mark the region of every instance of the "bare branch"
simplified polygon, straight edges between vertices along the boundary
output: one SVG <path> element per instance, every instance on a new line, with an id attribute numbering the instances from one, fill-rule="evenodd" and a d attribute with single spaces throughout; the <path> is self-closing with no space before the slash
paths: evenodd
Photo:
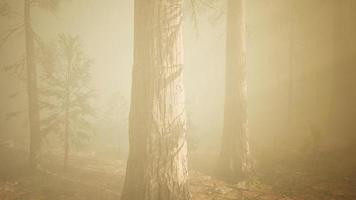
<path id="1" fill-rule="evenodd" d="M 7 121 L 11 120 L 12 118 L 16 118 L 20 115 L 28 111 L 25 109 L 24 110 L 16 111 L 7 113 L 5 119 Z"/>
<path id="2" fill-rule="evenodd" d="M 11 28 L 9 29 L 4 32 L 4 36 L 0 39 L 0 47 L 1 49 L 3 45 L 4 46 L 11 36 L 14 34 L 19 30 L 24 27 L 24 24 L 22 24 L 17 26 L 13 28 Z"/>
<path id="3" fill-rule="evenodd" d="M 9 73 L 14 75 L 22 81 L 25 81 L 26 79 L 26 56 L 24 55 L 23 54 L 22 58 L 15 62 L 9 65 L 6 65 L 2 67 L 2 70 Z"/>
<path id="4" fill-rule="evenodd" d="M 1 3 L 0 1 L 0 17 L 5 17 L 9 18 L 16 17 L 22 17 L 24 16 L 20 14 L 12 9 L 7 2 L 2 1 Z"/>

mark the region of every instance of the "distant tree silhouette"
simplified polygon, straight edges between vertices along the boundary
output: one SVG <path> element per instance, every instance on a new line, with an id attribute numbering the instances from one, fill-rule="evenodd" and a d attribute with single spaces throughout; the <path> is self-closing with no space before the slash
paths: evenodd
<path id="1" fill-rule="evenodd" d="M 246 54 L 246 19 L 245 0 L 228 0 L 227 25 L 227 50 L 226 57 L 225 100 L 224 122 L 222 142 L 219 163 L 219 170 L 223 176 L 233 182 L 242 182 L 246 180 L 252 171 L 252 161 L 248 134 L 247 89 L 247 77 Z"/>
<path id="2" fill-rule="evenodd" d="M 27 85 L 28 103 L 28 109 L 30 132 L 30 165 L 32 169 L 37 169 L 39 162 L 39 157 L 41 145 L 41 137 L 39 119 L 40 121 L 38 86 L 38 67 L 36 63 L 36 40 L 39 40 L 39 36 L 33 31 L 31 13 L 33 7 L 38 7 L 53 13 L 59 8 L 59 3 L 64 0 L 23 0 L 24 5 L 23 14 L 17 12 L 10 6 L 9 1 L 4 1 L 0 2 L 0 16 L 5 17 L 18 17 L 23 18 L 23 23 L 11 28 L 4 32 L 0 40 L 0 48 L 16 33 L 22 30 L 25 32 L 25 55 L 18 61 L 11 65 L 5 66 L 5 69 L 14 73 L 26 81 Z"/>
<path id="3" fill-rule="evenodd" d="M 91 76 L 90 72 L 91 62 L 85 55 L 78 39 L 80 38 L 61 34 L 56 43 L 51 45 L 43 47 L 43 55 L 40 60 L 43 66 L 43 70 L 41 77 L 40 100 L 41 116 L 41 131 L 44 135 L 51 132 L 58 133 L 62 138 L 64 142 L 64 168 L 66 168 L 68 163 L 68 156 L 70 148 L 70 143 L 79 144 L 86 142 L 93 131 L 93 127 L 90 120 L 94 114 L 94 109 L 90 101 L 93 96 L 93 92 L 90 86 Z"/>

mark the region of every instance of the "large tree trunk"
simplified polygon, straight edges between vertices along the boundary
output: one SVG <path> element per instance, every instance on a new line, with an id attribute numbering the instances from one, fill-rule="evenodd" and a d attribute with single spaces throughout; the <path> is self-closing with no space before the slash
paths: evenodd
<path id="1" fill-rule="evenodd" d="M 131 106 L 129 124 L 129 139 L 130 145 L 126 176 L 121 200 L 190 200 L 190 194 L 187 181 L 188 172 L 187 163 L 186 121 L 182 73 L 183 67 L 182 24 L 182 14 L 183 0 L 135 0 L 134 61 Z"/>
<path id="2" fill-rule="evenodd" d="M 233 182 L 239 182 L 245 180 L 248 176 L 252 169 L 252 164 L 249 145 L 248 132 L 247 107 L 247 87 L 246 48 L 246 34 L 245 11 L 245 4 L 244 0 L 228 0 L 227 28 L 226 71 L 226 84 L 224 124 L 221 152 L 219 162 L 219 170 L 224 177 Z"/>
<path id="3" fill-rule="evenodd" d="M 29 113 L 30 137 L 30 165 L 32 169 L 36 169 L 38 165 L 41 141 L 39 123 L 39 107 L 38 103 L 37 80 L 37 71 L 35 63 L 35 55 L 34 38 L 34 34 L 32 29 L 31 20 L 31 12 L 30 14 L 31 6 L 31 0 L 24 0 L 24 7 L 25 29 L 25 39 L 26 51 L 27 73 L 27 85 Z"/>

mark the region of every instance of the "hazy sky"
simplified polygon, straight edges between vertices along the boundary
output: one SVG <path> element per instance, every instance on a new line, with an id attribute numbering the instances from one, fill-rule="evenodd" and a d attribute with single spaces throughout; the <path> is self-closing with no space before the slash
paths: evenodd
<path id="1" fill-rule="evenodd" d="M 48 38 L 53 38 L 59 33 L 66 33 L 80 36 L 84 46 L 84 50 L 88 53 L 89 58 L 93 60 L 93 73 L 95 80 L 94 84 L 100 97 L 111 93 L 119 91 L 127 96 L 130 90 L 130 74 L 132 62 L 133 42 L 133 1 L 125 0 L 107 0 L 103 1 L 89 0 L 76 0 L 63 3 L 60 10 L 56 14 L 57 17 L 52 16 L 45 12 L 41 12 L 34 19 L 34 23 L 41 35 L 48 36 Z"/>
<path id="2" fill-rule="evenodd" d="M 133 0 L 107 0 L 103 1 L 91 0 L 75 0 L 63 3 L 58 11 L 54 14 L 38 9 L 33 9 L 33 26 L 36 32 L 47 41 L 54 40 L 58 34 L 62 33 L 74 35 L 78 35 L 81 39 L 85 50 L 89 58 L 93 60 L 93 84 L 98 95 L 96 102 L 100 105 L 105 104 L 114 93 L 119 92 L 129 101 L 131 84 L 131 72 L 133 60 Z M 225 39 L 224 32 L 225 22 L 223 14 L 225 10 L 219 11 L 206 8 L 198 12 L 197 27 L 193 21 L 189 9 L 190 4 L 186 4 L 187 9 L 184 26 L 185 70 L 184 74 L 187 97 L 187 108 L 195 124 L 199 129 L 201 134 L 218 133 L 222 128 L 224 89 L 224 62 Z M 0 56 L 6 58 L 3 62 L 12 62 L 23 45 L 23 35 L 19 34 L 17 41 L 13 41 L 6 46 L 7 51 Z M 21 1 L 17 1 L 19 12 L 22 8 Z M 214 123 L 206 123 L 212 121 Z"/>
<path id="3" fill-rule="evenodd" d="M 326 111 L 323 115 L 327 117 L 329 91 L 328 87 L 321 87 L 331 83 L 330 69 L 332 65 L 332 41 L 333 37 L 332 10 L 332 0 L 301 0 L 295 1 L 277 0 L 263 1 L 248 1 L 247 25 L 248 35 L 247 44 L 248 48 L 247 63 L 248 67 L 249 107 L 251 126 L 274 132 L 281 132 L 286 117 L 285 112 L 287 104 L 288 74 L 290 63 L 290 55 L 293 54 L 293 62 L 295 85 L 295 106 L 307 105 L 311 108 Z M 58 12 L 54 15 L 38 9 L 33 9 L 33 26 L 37 33 L 48 41 L 55 39 L 56 35 L 62 33 L 77 35 L 81 38 L 85 51 L 93 61 L 93 83 L 98 94 L 97 103 L 103 106 L 113 93 L 120 92 L 128 102 L 130 94 L 133 45 L 133 0 L 72 0 L 62 4 Z M 194 26 L 188 3 L 187 5 L 184 27 L 185 68 L 184 74 L 187 97 L 187 109 L 200 134 L 211 134 L 217 136 L 221 133 L 222 127 L 224 95 L 225 41 L 225 21 L 224 10 L 218 12 L 205 8 L 203 12 L 198 12 L 198 28 Z M 12 62 L 23 53 L 23 32 L 4 48 L 0 50 L 0 58 L 2 63 Z M 13 81 L 13 88 L 7 86 L 9 76 L 1 74 L 0 87 L 1 91 L 7 91 L 1 98 L 3 102 L 14 88 L 17 83 Z M 317 116 L 311 116 L 303 110 L 297 110 L 295 115 L 304 115 L 311 119 L 326 120 Z M 11 2 L 18 5 L 20 12 L 23 6 L 19 0 Z M 1 21 L 0 31 L 10 22 Z M 320 72 L 324 73 L 322 78 L 315 78 Z M 8 104 L 0 104 L 5 108 L 9 108 Z M 263 131 L 258 134 L 269 134 L 268 131 Z M 270 113 L 274 113 L 273 117 L 269 117 Z M 295 30 L 291 36 L 291 29 Z M 218 19 L 219 13 L 223 13 Z M 306 91 L 310 94 L 305 95 Z"/>

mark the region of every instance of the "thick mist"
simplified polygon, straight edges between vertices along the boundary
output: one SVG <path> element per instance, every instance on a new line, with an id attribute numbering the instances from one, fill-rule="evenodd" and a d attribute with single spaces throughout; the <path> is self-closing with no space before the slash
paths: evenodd
<path id="1" fill-rule="evenodd" d="M 0 0 L 0 199 L 116 199 L 131 200 L 246 199 L 354 199 L 356 194 L 356 161 L 353 155 L 356 151 L 356 23 L 356 3 L 352 0 L 223 0 L 219 1 L 203 0 L 119 0 L 96 1 L 92 0 Z"/>

